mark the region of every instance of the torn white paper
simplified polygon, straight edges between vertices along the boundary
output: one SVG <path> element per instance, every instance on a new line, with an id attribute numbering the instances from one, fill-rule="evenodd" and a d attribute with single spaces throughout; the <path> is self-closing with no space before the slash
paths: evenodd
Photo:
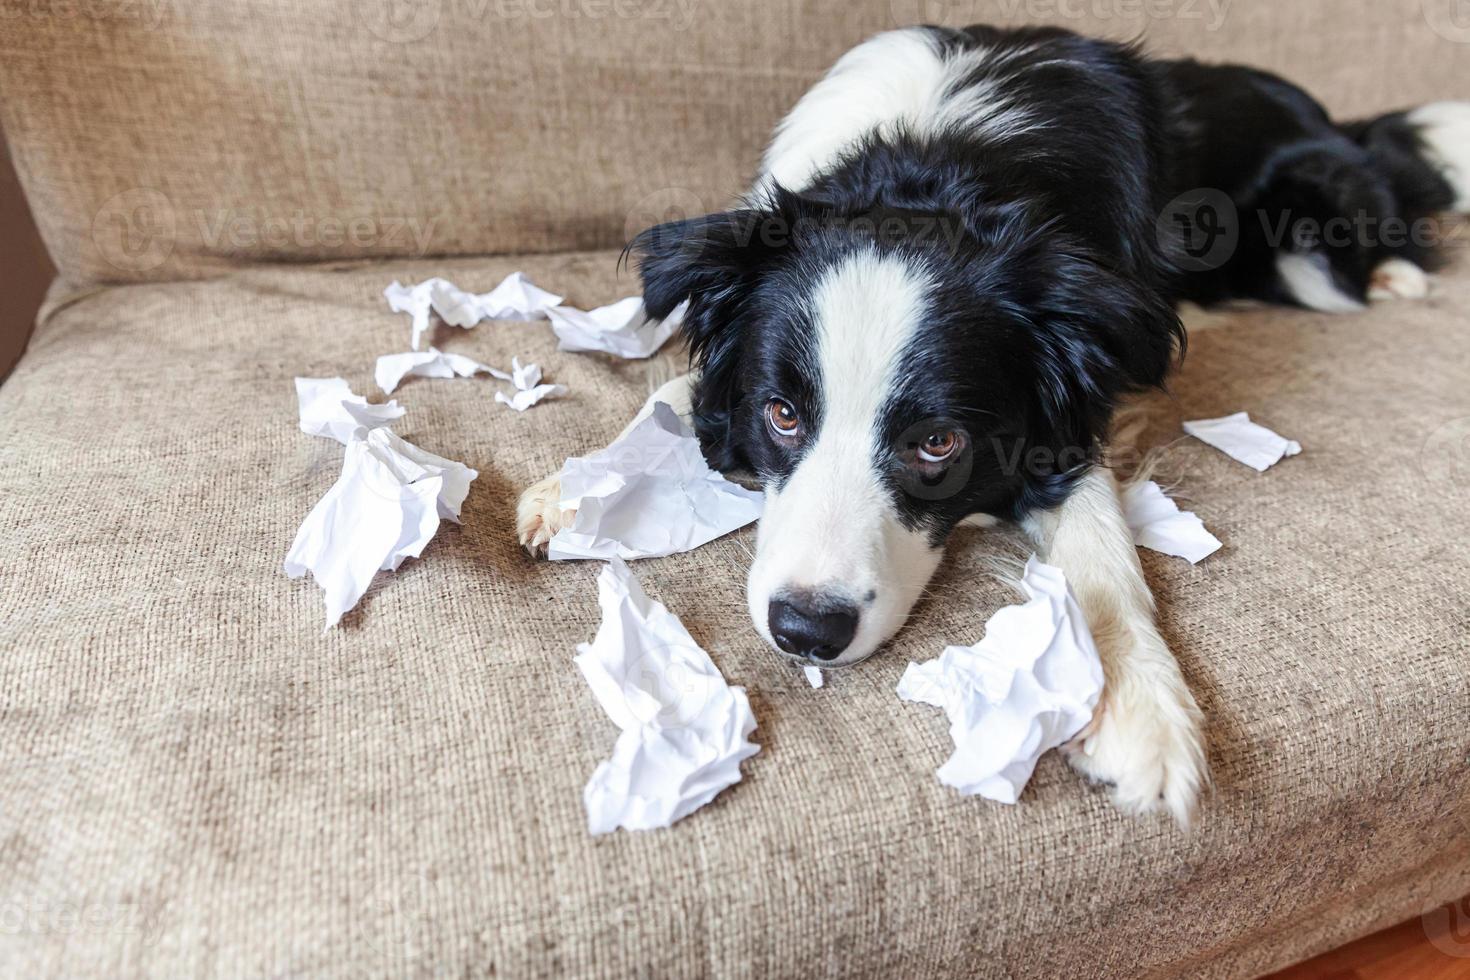
<path id="1" fill-rule="evenodd" d="M 814 666 L 807 666 L 802 668 L 806 679 L 812 688 L 819 689 L 823 687 L 824 683 L 824 678 L 822 670 Z"/>
<path id="2" fill-rule="evenodd" d="M 1123 492 L 1122 501 L 1125 520 L 1131 530 L 1135 544 L 1168 555 L 1185 558 L 1192 564 L 1198 563 L 1221 548 L 1221 542 L 1205 528 L 1199 517 L 1192 512 L 1182 512 L 1176 503 L 1154 481 L 1141 481 L 1128 486 Z"/>
<path id="3" fill-rule="evenodd" d="M 592 834 L 665 827 L 711 801 L 721 790 L 741 780 L 740 763 L 760 750 L 748 737 L 757 727 L 743 687 L 730 687 L 704 651 L 691 638 L 678 618 L 659 602 L 649 600 L 625 563 L 615 558 L 599 573 L 598 586 L 602 620 L 593 643 L 579 645 L 575 661 L 600 705 L 620 731 L 611 758 L 599 764 L 583 792 L 589 827 Z"/>
<path id="4" fill-rule="evenodd" d="M 1251 421 L 1246 411 L 1221 418 L 1205 420 L 1185 421 L 1183 425 L 1184 431 L 1262 473 L 1284 457 L 1294 456 L 1302 452 L 1301 445 Z"/>
<path id="5" fill-rule="evenodd" d="M 399 354 L 382 355 L 377 360 L 375 370 L 375 381 L 384 393 L 392 393 L 406 376 L 415 376 L 434 378 L 469 378 L 478 373 L 487 373 L 502 380 L 512 380 L 511 375 L 462 355 L 442 352 L 431 346 L 426 352 L 412 351 Z"/>
<path id="6" fill-rule="evenodd" d="M 531 363 L 523 366 L 519 361 L 519 357 L 512 357 L 512 369 L 511 379 L 516 389 L 520 391 L 526 391 L 533 390 L 540 382 L 542 378 L 542 371 L 539 364 Z"/>
<path id="7" fill-rule="evenodd" d="M 528 389 L 516 391 L 513 395 L 508 396 L 503 392 L 496 392 L 496 401 L 510 407 L 519 412 L 523 412 L 544 399 L 550 397 L 559 397 L 566 394 L 568 389 L 562 384 L 543 384 Z"/>
<path id="8" fill-rule="evenodd" d="M 695 436 L 667 404 L 659 402 L 649 416 L 622 439 L 590 456 L 568 459 L 561 472 L 561 508 L 577 510 L 573 523 L 559 531 L 548 544 L 548 556 L 553 559 L 619 558 L 630 559 L 658 557 L 691 550 L 759 519 L 765 495 L 730 482 L 707 466 Z"/>
<path id="9" fill-rule="evenodd" d="M 561 303 L 562 297 L 537 287 L 519 272 L 513 272 L 488 293 L 478 294 L 465 291 L 445 279 L 435 277 L 407 287 L 394 280 L 383 293 L 392 311 L 411 314 L 412 320 L 412 348 L 418 351 L 422 335 L 429 327 L 431 310 L 450 326 L 469 328 L 486 319 L 505 319 L 528 320 L 544 317 L 547 309 Z"/>
<path id="10" fill-rule="evenodd" d="M 407 557 L 418 557 L 438 529 L 441 517 L 458 522 L 462 504 L 478 472 L 459 463 L 428 453 L 402 440 L 386 428 L 358 428 L 347 443 L 342 474 L 304 520 L 284 562 L 285 572 L 294 579 L 309 571 L 324 591 L 328 630 L 363 596 L 377 571 L 396 570 Z"/>
<path id="11" fill-rule="evenodd" d="M 1101 663 L 1089 629 L 1060 569 L 1042 563 L 1032 556 L 1020 584 L 1029 601 L 1001 609 L 987 621 L 984 638 L 972 647 L 948 647 L 939 658 L 922 664 L 910 663 L 897 688 L 901 699 L 942 708 L 948 716 L 955 752 L 936 772 L 941 781 L 967 795 L 979 795 L 1002 803 L 1015 803 L 1042 753 L 1070 741 L 1089 723 L 1101 693 L 1104 679 Z"/>
<path id="12" fill-rule="evenodd" d="M 633 296 L 590 311 L 561 306 L 549 308 L 546 312 L 562 350 L 603 352 L 627 359 L 647 358 L 657 351 L 678 328 L 687 307 L 687 301 L 676 308 L 668 317 L 661 321 L 648 318 L 641 297 Z"/>
<path id="13" fill-rule="evenodd" d="M 371 429 L 386 425 L 403 416 L 407 411 L 394 400 L 380 405 L 369 404 L 365 397 L 353 394 L 347 382 L 341 378 L 298 378 L 294 379 L 299 405 L 299 423 L 301 431 L 310 435 L 330 438 L 347 445 L 357 428 L 363 427 Z"/>
<path id="14" fill-rule="evenodd" d="M 568 392 L 566 386 L 559 384 L 539 384 L 543 374 L 538 364 L 532 363 L 522 366 L 517 356 L 512 358 L 513 368 L 511 379 L 517 391 L 509 396 L 502 392 L 497 392 L 496 401 L 506 405 L 521 413 L 546 398 L 563 396 Z"/>

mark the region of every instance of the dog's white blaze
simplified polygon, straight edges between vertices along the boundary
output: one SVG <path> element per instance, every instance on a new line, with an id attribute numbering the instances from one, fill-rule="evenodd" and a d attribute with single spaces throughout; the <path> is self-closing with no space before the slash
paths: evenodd
<path id="1" fill-rule="evenodd" d="M 987 79 L 969 87 L 957 87 L 993 53 L 982 47 L 941 55 L 936 37 L 922 28 L 907 28 L 881 33 L 847 52 L 781 121 L 764 156 L 757 188 L 768 187 L 774 181 L 796 192 L 808 186 L 815 175 L 835 163 L 847 148 L 872 131 L 890 134 L 903 126 L 919 134 L 957 128 L 999 136 L 1018 133 L 1034 126 L 1032 114 L 1003 92 L 1004 77 Z M 1026 51 L 1006 52 L 1007 61 Z"/>
<path id="2" fill-rule="evenodd" d="M 804 589 L 846 599 L 859 609 L 859 632 L 837 664 L 850 663 L 867 656 L 899 627 L 937 565 L 940 552 L 930 546 L 926 534 L 905 529 L 878 467 L 883 411 L 901 378 L 901 356 L 913 339 L 926 309 L 927 276 L 897 259 L 861 251 L 833 267 L 816 287 L 811 303 L 816 327 L 816 358 L 822 402 L 820 424 L 804 457 L 781 489 L 769 491 L 748 588 L 751 617 L 769 641 L 766 610 L 773 595 L 787 589 Z"/>
<path id="3" fill-rule="evenodd" d="M 1420 107 L 1409 114 L 1408 119 L 1416 127 L 1425 145 L 1427 159 L 1439 170 L 1454 189 L 1457 199 L 1454 205 L 1456 211 L 1470 214 L 1470 102 L 1450 102 L 1434 103 Z"/>
<path id="4" fill-rule="evenodd" d="M 1310 309 L 1331 313 L 1348 313 L 1363 310 L 1362 304 L 1342 291 L 1332 280 L 1329 264 L 1324 256 L 1282 251 L 1277 253 L 1275 262 L 1278 274 L 1284 286 L 1293 297 Z"/>

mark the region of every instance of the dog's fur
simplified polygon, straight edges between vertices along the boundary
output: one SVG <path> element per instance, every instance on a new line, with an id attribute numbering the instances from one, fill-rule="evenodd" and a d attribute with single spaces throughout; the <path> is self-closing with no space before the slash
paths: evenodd
<path id="1" fill-rule="evenodd" d="M 868 657 L 902 625 L 957 523 L 977 516 L 1020 521 L 1067 576 L 1102 652 L 1107 682 L 1101 711 L 1068 753 L 1080 770 L 1112 785 L 1119 805 L 1141 812 L 1161 805 L 1186 822 L 1207 774 L 1200 713 L 1154 621 L 1154 609 L 1101 447 L 1118 400 L 1132 390 L 1162 385 L 1184 338 L 1175 303 L 1254 299 L 1338 312 L 1359 309 L 1372 297 L 1424 295 L 1428 242 L 1387 240 L 1390 223 L 1410 227 L 1438 210 L 1470 207 L 1470 106 L 1449 103 L 1339 127 L 1307 94 L 1279 79 L 1250 69 L 1148 60 L 1134 48 L 1051 29 L 923 28 L 882 33 L 847 53 L 778 126 L 745 207 L 650 229 L 634 240 L 649 315 L 664 318 L 687 299 L 683 330 L 697 369 L 656 392 L 640 419 L 660 400 L 691 418 L 711 466 L 756 473 L 768 492 L 747 594 L 757 631 L 790 659 L 840 668 Z M 518 517 L 521 542 L 536 550 L 566 521 L 555 476 L 525 493 Z M 1209 247 L 1227 235 L 1222 254 L 1202 257 L 1193 226 L 1197 196 L 1212 204 Z M 1377 223 L 1373 242 L 1358 221 L 1344 243 L 1330 227 L 1362 215 Z"/>

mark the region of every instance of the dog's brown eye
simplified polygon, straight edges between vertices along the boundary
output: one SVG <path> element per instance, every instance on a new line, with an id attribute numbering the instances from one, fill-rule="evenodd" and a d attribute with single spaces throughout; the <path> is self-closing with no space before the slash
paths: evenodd
<path id="1" fill-rule="evenodd" d="M 946 461 L 958 451 L 961 441 L 959 434 L 952 430 L 937 432 L 927 435 L 920 446 L 918 455 L 923 461 L 931 463 L 938 463 Z"/>
<path id="2" fill-rule="evenodd" d="M 771 428 L 778 436 L 789 437 L 795 435 L 800 427 L 800 420 L 794 408 L 788 403 L 781 399 L 771 399 L 766 406 L 766 417 Z"/>

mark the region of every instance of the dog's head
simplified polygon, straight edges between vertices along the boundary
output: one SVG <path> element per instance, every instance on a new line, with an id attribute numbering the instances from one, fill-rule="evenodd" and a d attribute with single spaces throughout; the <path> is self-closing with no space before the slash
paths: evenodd
<path id="1" fill-rule="evenodd" d="M 898 629 L 936 568 L 947 536 L 964 517 L 979 513 L 1008 517 L 1057 503 L 1090 460 L 1119 393 L 1132 386 L 1160 382 L 1170 360 L 1179 321 L 1157 293 L 1110 271 L 1075 242 L 1016 213 L 986 223 L 948 213 L 882 208 L 847 211 L 776 189 L 756 206 L 655 227 L 634 240 L 649 314 L 662 317 L 688 298 L 683 328 L 700 374 L 694 397 L 694 424 L 707 458 L 716 469 L 752 471 L 766 486 L 767 501 L 747 590 L 755 627 L 774 647 L 793 658 L 835 667 L 863 660 Z"/>

